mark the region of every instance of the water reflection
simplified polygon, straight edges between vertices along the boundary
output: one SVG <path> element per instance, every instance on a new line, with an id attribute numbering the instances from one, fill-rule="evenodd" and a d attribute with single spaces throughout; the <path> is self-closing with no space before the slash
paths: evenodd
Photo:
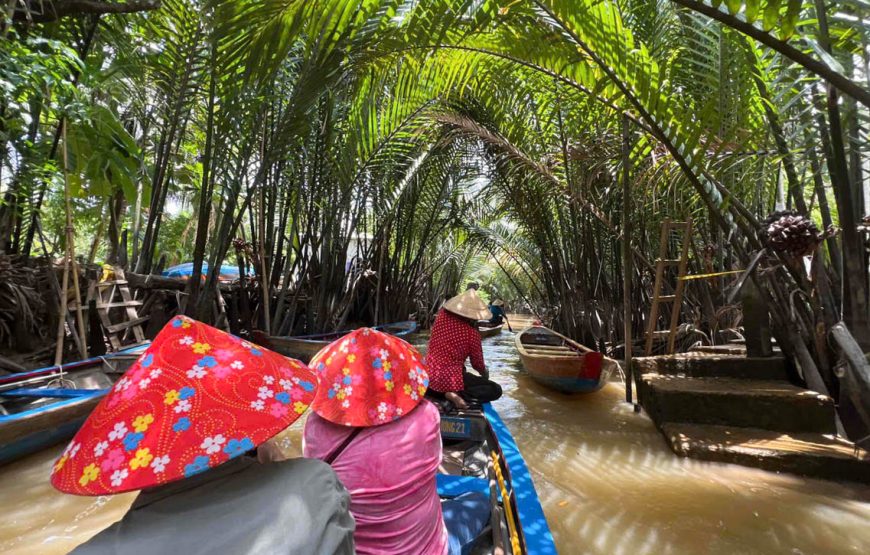
<path id="1" fill-rule="evenodd" d="M 870 553 L 870 488 L 801 478 L 731 465 L 677 458 L 670 452 L 649 420 L 624 403 L 622 385 L 614 382 L 590 396 L 569 396 L 549 391 L 529 379 L 522 370 L 513 346 L 513 335 L 507 332 L 485 341 L 485 353 L 494 378 L 502 384 L 506 395 L 495 404 L 513 433 L 531 471 L 561 554 L 775 553 Z M 0 521 L 0 552 L 7 554 L 64 554 L 123 515 L 136 494 L 92 498 L 64 495 L 53 490 L 47 480 L 52 462 L 62 449 L 61 445 L 0 470 L 0 493 L 5 518 Z M 279 444 L 289 457 L 299 454 L 301 421 L 279 437 Z"/>
<path id="2" fill-rule="evenodd" d="M 624 385 L 613 382 L 594 395 L 568 396 L 542 388 L 525 374 L 514 350 L 512 333 L 486 342 L 485 352 L 495 378 L 502 384 L 506 396 L 495 404 L 512 431 L 530 467 L 560 553 L 797 553 L 870 553 L 870 488 L 800 478 L 730 465 L 674 457 L 646 415 L 636 414 L 624 400 Z"/>

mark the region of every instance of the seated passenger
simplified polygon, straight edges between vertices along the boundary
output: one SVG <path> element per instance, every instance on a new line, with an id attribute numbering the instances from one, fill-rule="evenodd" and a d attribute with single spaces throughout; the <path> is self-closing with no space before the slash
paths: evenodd
<path id="1" fill-rule="evenodd" d="M 94 410 L 55 465 L 50 481 L 60 491 L 82 495 L 105 495 L 144 489 L 124 518 L 74 550 L 78 554 L 142 554 L 181 553 L 185 555 L 220 553 L 317 554 L 353 554 L 353 520 L 349 512 L 349 496 L 330 467 L 317 461 L 297 459 L 263 466 L 247 455 L 304 414 L 316 392 L 316 377 L 306 366 L 185 317 L 173 318 Z"/>
<path id="2" fill-rule="evenodd" d="M 437 315 L 432 328 L 426 358 L 426 363 L 430 373 L 430 395 L 437 399 L 447 398 L 459 408 L 467 408 L 467 401 L 491 402 L 502 396 L 502 389 L 498 384 L 490 380 L 483 356 L 481 338 L 477 326 L 477 321 L 491 318 L 490 312 L 474 290 L 467 291 L 447 301 Z M 465 359 L 470 359 L 471 365 L 481 376 L 476 376 L 465 371 Z"/>
<path id="3" fill-rule="evenodd" d="M 351 511 L 357 524 L 354 537 L 357 553 L 365 554 L 459 555 L 477 536 L 489 521 L 489 502 L 485 495 L 473 494 L 444 503 L 444 513 L 451 517 L 446 526 L 436 485 L 436 474 L 442 455 L 439 411 L 424 398 L 429 379 L 419 353 L 410 345 L 395 337 L 365 328 L 353 332 L 323 349 L 310 363 L 320 378 L 320 386 L 304 429 L 303 454 L 330 463 L 351 495 Z"/>

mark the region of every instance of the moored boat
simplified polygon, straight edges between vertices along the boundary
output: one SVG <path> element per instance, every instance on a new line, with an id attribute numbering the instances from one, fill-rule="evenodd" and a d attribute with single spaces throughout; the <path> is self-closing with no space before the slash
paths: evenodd
<path id="1" fill-rule="evenodd" d="M 481 336 L 481 338 L 485 338 L 492 337 L 496 336 L 502 333 L 504 325 L 505 324 L 501 324 L 497 326 L 481 326 L 478 328 Z"/>
<path id="2" fill-rule="evenodd" d="M 480 492 L 489 495 L 491 507 L 490 525 L 478 539 L 471 552 L 476 555 L 518 554 L 555 555 L 557 551 L 529 471 L 510 432 L 493 406 L 488 403 L 483 406 L 442 414 L 441 429 L 443 448 L 442 464 L 436 477 L 439 495 L 443 498 L 453 498 L 468 492 Z"/>
<path id="3" fill-rule="evenodd" d="M 255 330 L 253 338 L 255 342 L 286 356 L 307 362 L 325 346 L 350 332 L 352 330 L 345 330 L 330 333 L 299 336 L 270 336 Z M 404 321 L 374 327 L 374 329 L 399 337 L 404 337 L 416 331 L 417 325 L 415 321 Z"/>
<path id="4" fill-rule="evenodd" d="M 615 361 L 572 340 L 550 329 L 540 326 L 532 326 L 521 331 L 515 338 L 515 343 L 524 367 L 532 378 L 543 385 L 559 391 L 568 393 L 593 392 L 602 388 L 618 365 Z"/>
<path id="5" fill-rule="evenodd" d="M 114 383 L 135 361 L 148 345 L 143 344 L 107 355 L 69 363 L 59 367 L 55 366 L 0 377 L 0 465 L 7 463 L 72 437 L 93 409 Z"/>

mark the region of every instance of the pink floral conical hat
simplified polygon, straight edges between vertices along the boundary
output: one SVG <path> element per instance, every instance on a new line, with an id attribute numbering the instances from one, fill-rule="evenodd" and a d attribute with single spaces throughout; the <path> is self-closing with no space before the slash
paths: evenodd
<path id="1" fill-rule="evenodd" d="M 137 361 L 114 386 L 94 410 L 54 466 L 50 481 L 58 490 L 79 495 L 103 495 L 147 488 L 185 478 L 221 464 L 254 448 L 289 426 L 305 412 L 315 395 L 317 378 L 303 363 L 282 356 L 202 323 L 180 316 L 169 322 Z"/>
<path id="2" fill-rule="evenodd" d="M 312 404 L 312 410 L 326 420 L 341 425 L 357 427 L 377 426 L 395 420 L 410 412 L 421 402 L 429 384 L 428 374 L 419 351 L 401 339 L 369 328 L 361 328 L 330 344 L 315 355 L 310 364 L 317 374 L 319 381 L 318 391 Z"/>

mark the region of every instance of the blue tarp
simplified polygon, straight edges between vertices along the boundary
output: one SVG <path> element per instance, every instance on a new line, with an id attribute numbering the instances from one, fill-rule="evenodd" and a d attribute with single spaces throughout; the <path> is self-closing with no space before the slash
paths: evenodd
<path id="1" fill-rule="evenodd" d="M 162 276 L 167 277 L 182 278 L 189 279 L 193 272 L 193 263 L 189 262 L 170 267 L 163 271 Z M 219 271 L 219 278 L 222 280 L 234 280 L 239 279 L 240 273 L 238 267 L 228 266 L 222 266 Z M 208 262 L 203 262 L 202 267 L 202 274 L 205 278 L 209 270 Z"/>

